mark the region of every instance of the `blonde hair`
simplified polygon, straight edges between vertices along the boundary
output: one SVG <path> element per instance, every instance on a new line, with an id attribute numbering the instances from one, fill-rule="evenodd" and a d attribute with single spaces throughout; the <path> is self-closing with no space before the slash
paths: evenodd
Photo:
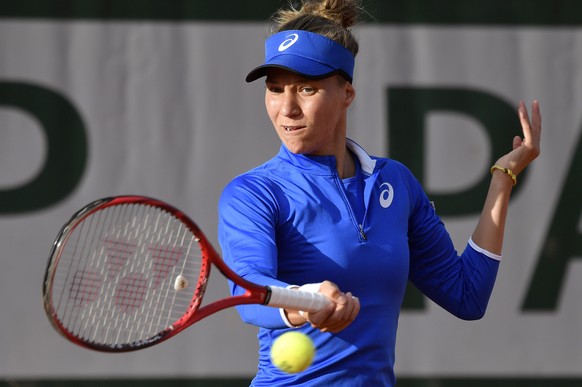
<path id="1" fill-rule="evenodd" d="M 362 8 L 360 4 L 361 0 L 302 0 L 300 7 L 296 8 L 290 4 L 289 9 L 280 9 L 273 16 L 271 20 L 271 34 L 287 30 L 303 30 L 319 34 L 331 39 L 345 47 L 356 57 L 360 46 L 352 33 L 351 28 L 358 23 Z"/>

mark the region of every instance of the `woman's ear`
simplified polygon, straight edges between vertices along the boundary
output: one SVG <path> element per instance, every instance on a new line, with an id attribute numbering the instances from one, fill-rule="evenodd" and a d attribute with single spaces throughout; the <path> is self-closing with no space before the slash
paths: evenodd
<path id="1" fill-rule="evenodd" d="M 354 88 L 352 84 L 349 82 L 345 82 L 345 102 L 346 108 L 349 107 L 355 98 L 356 93 Z"/>

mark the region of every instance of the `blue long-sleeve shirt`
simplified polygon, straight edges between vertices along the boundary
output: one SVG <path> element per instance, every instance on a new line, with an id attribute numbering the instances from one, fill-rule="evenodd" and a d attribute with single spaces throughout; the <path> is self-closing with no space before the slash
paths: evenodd
<path id="1" fill-rule="evenodd" d="M 395 382 L 394 370 L 396 334 L 400 309 L 406 285 L 409 279 L 428 297 L 451 313 L 463 319 L 477 319 L 483 316 L 494 284 L 500 258 L 479 248 L 471 240 L 459 257 L 449 235 L 418 182 L 406 167 L 392 159 L 372 157 L 356 144 L 348 139 L 348 146 L 356 157 L 356 176 L 342 181 L 337 174 L 335 157 L 329 156 L 294 155 L 283 146 L 275 157 L 264 164 L 234 179 L 224 190 L 219 203 L 219 239 L 225 261 L 242 277 L 258 284 L 283 286 L 332 281 L 344 292 L 351 292 L 360 299 L 361 310 L 354 322 L 338 334 L 324 333 L 307 325 L 297 328 L 313 338 L 317 351 L 312 367 L 301 373 L 292 375 L 281 372 L 271 364 L 269 356 L 271 343 L 280 335 L 290 329 L 277 309 L 258 305 L 248 305 L 237 307 L 243 321 L 259 327 L 259 367 L 253 386 L 315 385 L 330 386 L 393 386 Z M 230 283 L 232 294 L 245 291 Z"/>

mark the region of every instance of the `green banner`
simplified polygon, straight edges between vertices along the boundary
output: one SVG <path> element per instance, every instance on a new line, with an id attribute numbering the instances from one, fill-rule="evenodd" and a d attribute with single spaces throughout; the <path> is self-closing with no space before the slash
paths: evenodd
<path id="1" fill-rule="evenodd" d="M 164 20 L 181 21 L 198 20 L 231 21 L 264 21 L 280 6 L 288 2 L 280 0 L 259 0 L 215 2 L 184 0 L 83 0 L 53 1 L 23 0 L 16 2 L 7 1 L 0 3 L 0 18 L 76 19 L 137 20 Z M 370 17 L 366 21 L 370 23 L 429 24 L 500 25 L 544 25 L 549 26 L 582 25 L 582 2 L 570 0 L 549 1 L 541 0 L 477 1 L 449 0 L 445 2 L 433 0 L 401 0 L 397 1 L 367 0 L 363 4 Z"/>

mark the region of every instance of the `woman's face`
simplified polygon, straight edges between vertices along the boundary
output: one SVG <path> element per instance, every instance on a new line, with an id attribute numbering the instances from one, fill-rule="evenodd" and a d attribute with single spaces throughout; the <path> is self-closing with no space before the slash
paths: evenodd
<path id="1" fill-rule="evenodd" d="M 355 92 L 351 84 L 338 75 L 319 80 L 313 80 L 307 79 L 287 70 L 272 68 L 267 71 L 265 102 L 267 112 L 281 140 L 290 151 L 297 154 L 334 155 L 344 151 L 346 132 L 346 115 L 347 109 L 355 97 Z"/>

